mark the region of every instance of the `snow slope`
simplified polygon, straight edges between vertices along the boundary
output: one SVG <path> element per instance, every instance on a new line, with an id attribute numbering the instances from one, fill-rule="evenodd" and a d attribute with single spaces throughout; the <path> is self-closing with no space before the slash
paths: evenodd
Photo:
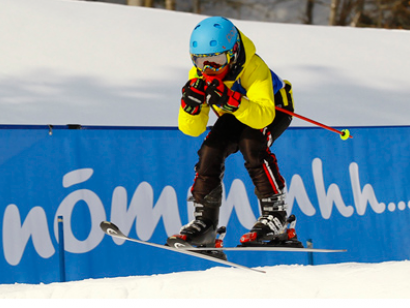
<path id="1" fill-rule="evenodd" d="M 62 124 L 148 126 L 176 126 L 181 87 L 185 82 L 190 63 L 187 44 L 191 30 L 203 17 L 190 14 L 81 1 L 45 0 L 1 0 L 0 5 L 0 53 L 2 60 L 0 76 L 0 124 Z M 408 107 L 410 91 L 410 32 L 364 29 L 336 28 L 235 21 L 238 27 L 256 43 L 259 53 L 272 68 L 284 78 L 288 78 L 294 84 L 297 112 L 330 125 L 340 126 L 383 125 L 408 125 L 410 118 Z M 278 266 L 266 268 L 267 274 L 250 273 L 242 270 L 217 267 L 203 272 L 186 272 L 162 275 L 91 280 L 43 285 L 0 285 L 0 298 L 410 298 L 410 262 L 404 261 L 375 264 L 342 264 L 315 266 Z M 296 119 L 293 125 L 308 125 Z"/>
<path id="2" fill-rule="evenodd" d="M 280 299 L 335 299 L 339 298 L 350 299 L 410 299 L 410 261 L 402 262 L 389 262 L 378 264 L 359 264 L 351 263 L 314 266 L 286 265 L 263 268 L 268 272 L 264 274 L 236 269 L 216 267 L 202 272 L 183 272 L 170 274 L 120 278 L 92 279 L 81 281 L 35 285 L 18 284 L 14 285 L 0 285 L 0 298 L 47 299 L 60 299 L 64 298 L 87 299 L 105 298 L 118 299 L 161 299 L 168 298 L 181 299 L 190 298 L 213 299 L 221 298 L 230 299 L 267 299 L 271 298 Z"/>
<path id="3" fill-rule="evenodd" d="M 193 28 L 204 16 L 154 9 L 70 0 L 1 0 L 0 6 L 0 53 L 2 60 L 0 75 L 0 124 L 65 124 L 143 126 L 176 126 L 181 87 L 185 84 L 191 63 L 188 52 L 189 37 Z M 296 112 L 332 126 L 392 125 L 408 125 L 410 121 L 407 104 L 410 93 L 410 31 L 313 26 L 234 21 L 241 30 L 256 43 L 258 54 L 283 78 L 293 82 Z M 295 120 L 292 125 L 307 126 L 306 122 Z"/>

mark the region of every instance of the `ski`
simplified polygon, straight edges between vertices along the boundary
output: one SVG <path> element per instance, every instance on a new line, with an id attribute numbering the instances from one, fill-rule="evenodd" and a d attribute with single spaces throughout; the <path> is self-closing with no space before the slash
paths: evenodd
<path id="1" fill-rule="evenodd" d="M 100 226 L 103 232 L 112 237 L 114 237 L 141 244 L 150 246 L 175 252 L 184 254 L 203 259 L 217 263 L 228 266 L 247 270 L 261 273 L 265 273 L 265 271 L 244 266 L 240 264 L 235 263 L 208 255 L 197 252 L 192 251 L 192 249 L 180 249 L 169 246 L 162 245 L 144 241 L 129 237 L 123 234 L 119 228 L 111 222 L 105 221 L 100 222 Z"/>
<path id="2" fill-rule="evenodd" d="M 330 249 L 310 248 L 288 247 L 270 246 L 266 245 L 258 246 L 248 246 L 226 247 L 215 248 L 213 247 L 196 247 L 192 246 L 181 239 L 177 237 L 170 237 L 167 242 L 170 246 L 174 246 L 177 249 L 181 250 L 200 251 L 233 251 L 266 251 L 289 252 L 304 252 L 329 253 L 344 252 L 348 251 L 344 249 Z"/>

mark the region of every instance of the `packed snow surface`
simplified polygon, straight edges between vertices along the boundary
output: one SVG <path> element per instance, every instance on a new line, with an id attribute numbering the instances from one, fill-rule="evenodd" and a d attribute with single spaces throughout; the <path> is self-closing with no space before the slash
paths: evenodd
<path id="1" fill-rule="evenodd" d="M 36 285 L 19 284 L 13 285 L 0 285 L 0 298 L 34 298 L 47 299 L 76 298 L 155 299 L 174 298 L 178 299 L 193 298 L 214 299 L 218 298 L 239 299 L 266 299 L 270 298 L 283 299 L 287 298 L 294 299 L 333 299 L 337 298 L 356 299 L 394 298 L 401 299 L 410 299 L 410 261 L 388 262 L 377 264 L 365 264 L 351 263 L 315 266 L 285 265 L 262 268 L 266 274 L 237 269 L 217 267 L 205 271 L 187 272 L 159 275 L 121 278 L 92 279 L 62 283 L 56 283 Z"/>
<path id="2" fill-rule="evenodd" d="M 80 1 L 46 0 L 1 0 L 0 5 L 0 53 L 3 59 L 0 74 L 0 124 L 69 124 L 137 126 L 176 126 L 181 86 L 186 82 L 187 72 L 191 65 L 188 52 L 188 42 L 191 30 L 204 16 L 150 9 Z M 293 82 L 297 112 L 332 126 L 409 125 L 410 117 L 408 110 L 410 91 L 410 32 L 385 30 L 310 26 L 234 21 L 239 28 L 256 43 L 258 54 L 282 77 Z M 266 274 L 222 267 L 216 267 L 205 271 L 134 277 L 97 279 L 37 285 L 22 284 L 0 285 L 0 298 L 236 298 L 410 298 L 410 262 L 402 261 L 376 264 L 351 263 L 314 266 L 277 266 L 264 268 Z M 296 119 L 292 125 L 305 126 L 309 124 Z"/>

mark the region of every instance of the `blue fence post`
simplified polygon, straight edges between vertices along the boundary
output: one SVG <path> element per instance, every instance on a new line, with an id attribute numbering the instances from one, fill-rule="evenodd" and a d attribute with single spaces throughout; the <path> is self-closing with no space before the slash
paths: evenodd
<path id="1" fill-rule="evenodd" d="M 58 221 L 59 251 L 59 266 L 60 278 L 60 282 L 65 282 L 66 280 L 65 261 L 65 257 L 64 238 L 64 225 L 63 216 L 58 216 Z"/>
<path id="2" fill-rule="evenodd" d="M 314 265 L 313 252 L 308 252 L 308 261 L 309 265 Z M 308 239 L 307 242 L 307 248 L 313 248 L 313 243 L 312 239 Z"/>

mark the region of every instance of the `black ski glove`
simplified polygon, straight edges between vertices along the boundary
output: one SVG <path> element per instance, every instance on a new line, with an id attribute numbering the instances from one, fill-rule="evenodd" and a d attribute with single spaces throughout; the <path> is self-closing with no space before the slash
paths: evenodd
<path id="1" fill-rule="evenodd" d="M 216 105 L 221 108 L 225 111 L 234 112 L 239 108 L 241 101 L 242 96 L 239 92 L 233 91 L 224 85 L 224 83 L 218 79 L 213 79 L 206 89 L 206 101 L 208 105 Z"/>
<path id="2" fill-rule="evenodd" d="M 185 112 L 192 115 L 196 115 L 200 113 L 202 105 L 205 101 L 205 82 L 201 79 L 195 78 L 188 81 L 182 89 L 181 105 Z"/>

